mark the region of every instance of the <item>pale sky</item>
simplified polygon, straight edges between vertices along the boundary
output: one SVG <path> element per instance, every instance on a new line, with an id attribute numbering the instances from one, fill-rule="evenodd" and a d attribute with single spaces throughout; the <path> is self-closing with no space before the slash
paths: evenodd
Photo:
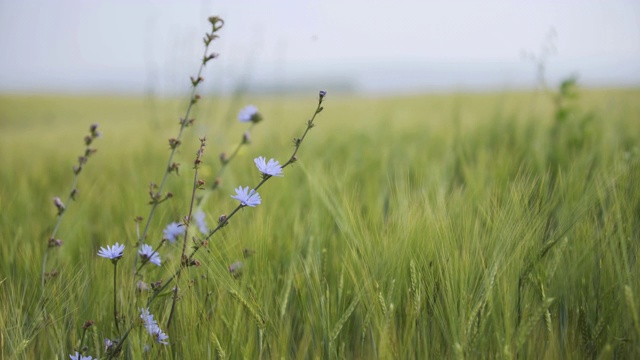
<path id="1" fill-rule="evenodd" d="M 540 53 L 551 28 L 557 34 L 554 43 L 558 53 L 548 59 L 549 78 L 553 81 L 575 72 L 586 85 L 640 85 L 640 1 L 604 0 L 471 1 L 347 0 L 216 1 L 120 0 L 103 1 L 75 0 L 0 0 L 0 92 L 116 92 L 139 93 L 152 89 L 157 92 L 181 92 L 189 85 L 184 81 L 196 71 L 202 50 L 202 36 L 209 26 L 208 15 L 219 15 L 227 22 L 212 50 L 222 54 L 207 70 L 207 85 L 216 90 L 229 89 L 242 81 L 251 89 L 267 84 L 316 84 L 321 87 L 346 82 L 363 91 L 395 92 L 445 89 L 512 88 L 535 85 L 534 65 L 522 59 L 522 51 Z"/>

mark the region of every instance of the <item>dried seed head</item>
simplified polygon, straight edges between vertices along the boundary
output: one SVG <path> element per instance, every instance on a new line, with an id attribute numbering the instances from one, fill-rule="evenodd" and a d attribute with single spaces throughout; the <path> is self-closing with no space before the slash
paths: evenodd
<path id="1" fill-rule="evenodd" d="M 87 320 L 83 325 L 83 329 L 85 329 L 85 330 L 89 328 L 95 324 L 95 321 L 91 320 Z"/>
<path id="2" fill-rule="evenodd" d="M 181 144 L 181 141 L 174 138 L 170 138 L 168 141 L 171 149 L 174 149 Z"/>
<path id="3" fill-rule="evenodd" d="M 168 171 L 169 173 L 174 172 L 177 174 L 175 175 L 179 175 L 179 168 L 180 164 L 175 162 L 173 162 L 169 168 Z"/>
<path id="4" fill-rule="evenodd" d="M 48 247 L 51 248 L 55 247 L 59 247 L 63 245 L 63 241 L 59 239 L 51 238 L 49 238 L 48 243 Z"/>
<path id="5" fill-rule="evenodd" d="M 48 279 L 54 278 L 58 276 L 59 274 L 59 272 L 55 269 L 50 272 L 46 272 L 45 274 L 45 278 Z"/>
<path id="6" fill-rule="evenodd" d="M 216 32 L 222 28 L 224 26 L 224 22 L 220 17 L 216 16 L 212 16 L 208 18 L 208 19 L 212 26 L 212 32 Z"/>
<path id="7" fill-rule="evenodd" d="M 195 119 L 190 119 L 186 120 L 181 118 L 179 122 L 179 123 L 185 127 L 187 127 L 191 125 L 195 122 Z"/>
<path id="8" fill-rule="evenodd" d="M 194 78 L 195 77 L 190 77 L 191 82 L 194 87 L 196 86 L 204 80 L 202 77 Z"/>
<path id="9" fill-rule="evenodd" d="M 159 280 L 155 282 L 150 283 L 152 284 L 151 285 L 152 290 L 156 291 L 160 289 L 162 287 L 163 281 L 164 280 Z"/>

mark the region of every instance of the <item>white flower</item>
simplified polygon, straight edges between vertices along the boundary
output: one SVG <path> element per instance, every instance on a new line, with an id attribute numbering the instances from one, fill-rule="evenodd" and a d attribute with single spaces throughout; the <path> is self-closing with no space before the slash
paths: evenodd
<path id="1" fill-rule="evenodd" d="M 247 206 L 254 207 L 257 205 L 261 204 L 261 199 L 259 194 L 252 188 L 250 192 L 248 187 L 243 188 L 240 185 L 236 190 L 236 195 L 231 197 L 240 201 L 243 206 Z"/>
<path id="2" fill-rule="evenodd" d="M 70 359 L 73 360 L 92 360 L 94 359 L 90 356 L 83 356 L 76 351 L 75 354 L 71 355 L 70 353 Z"/>
<path id="3" fill-rule="evenodd" d="M 159 255 L 157 251 L 156 253 L 153 248 L 149 245 L 145 244 L 143 244 L 139 250 L 138 252 L 139 254 L 143 259 L 147 260 L 156 265 L 159 266 L 161 265 L 161 260 Z"/>
<path id="4" fill-rule="evenodd" d="M 282 168 L 278 161 L 274 159 L 270 159 L 267 163 L 265 158 L 261 156 L 254 159 L 255 164 L 259 170 L 263 175 L 276 176 L 283 176 L 282 172 Z"/>
<path id="5" fill-rule="evenodd" d="M 98 253 L 99 256 L 113 260 L 116 260 L 122 257 L 125 246 L 120 244 L 116 242 L 116 244 L 112 246 L 108 246 L 105 248 L 101 247 Z"/>
<path id="6" fill-rule="evenodd" d="M 208 235 L 209 231 L 209 229 L 206 223 L 205 219 L 206 215 L 205 214 L 202 210 L 198 210 L 195 215 L 194 217 L 196 221 L 196 225 L 197 225 L 200 232 L 204 235 Z"/>
<path id="7" fill-rule="evenodd" d="M 253 105 L 248 105 L 239 112 L 238 119 L 241 122 L 248 122 L 252 121 L 257 122 L 259 117 L 258 108 Z"/>
<path id="8" fill-rule="evenodd" d="M 182 224 L 175 222 L 171 222 L 173 223 L 168 224 L 166 228 L 163 231 L 163 237 L 168 240 L 172 243 L 176 242 L 177 237 L 183 234 L 184 234 L 185 229 L 182 225 Z"/>
<path id="9" fill-rule="evenodd" d="M 150 324 L 152 325 L 147 325 L 146 328 L 149 333 L 149 334 L 153 336 L 156 342 L 166 345 L 169 343 L 164 340 L 168 340 L 168 336 L 163 332 L 157 324 Z"/>

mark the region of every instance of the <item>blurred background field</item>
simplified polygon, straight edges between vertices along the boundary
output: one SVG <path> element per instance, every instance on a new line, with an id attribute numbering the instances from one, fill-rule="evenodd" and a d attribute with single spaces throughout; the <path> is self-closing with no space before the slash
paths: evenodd
<path id="1" fill-rule="evenodd" d="M 514 357 L 580 358 L 593 356 L 630 358 L 638 354 L 638 252 L 640 199 L 638 158 L 639 90 L 578 90 L 578 99 L 566 100 L 572 110 L 559 126 L 554 102 L 537 92 L 433 95 L 387 98 L 330 95 L 299 155 L 300 162 L 260 189 L 264 204 L 243 210 L 198 258 L 203 266 L 190 269 L 180 286 L 183 290 L 169 348 L 154 348 L 151 356 L 206 358 L 300 358 L 322 356 L 343 358 Z M 136 235 L 133 217 L 148 213 L 147 183 L 159 180 L 184 101 L 118 97 L 4 96 L 0 98 L 0 150 L 1 290 L 2 351 L 4 358 L 64 357 L 78 345 L 84 320 L 96 320 L 84 342 L 97 357 L 105 337 L 113 338 L 111 264 L 95 255 L 100 246 L 120 242 L 128 246 L 119 269 L 123 284 L 118 296 L 129 319 L 147 296 L 135 293 L 133 280 L 129 275 Z M 265 119 L 251 131 L 252 144 L 242 151 L 222 178 L 222 186 L 205 207 L 209 224 L 234 207 L 233 188 L 259 182 L 252 158 L 262 155 L 283 161 L 292 152 L 291 137 L 299 135 L 316 102 L 315 95 L 290 97 L 246 97 L 241 103 L 256 103 Z M 219 165 L 218 153 L 231 151 L 247 128 L 235 120 L 234 100 L 204 97 L 195 109 L 196 126 L 188 129 L 178 156 L 182 174 L 170 178 L 168 188 L 176 197 L 160 207 L 147 242 L 158 243 L 165 225 L 186 215 L 197 137 L 208 136 L 203 175 L 209 184 Z M 78 201 L 70 205 L 59 234 L 65 245 L 50 254 L 49 266 L 60 274 L 46 284 L 48 296 L 40 298 L 40 263 L 56 216 L 51 198 L 68 192 L 76 156 L 83 151 L 82 137 L 93 122 L 99 123 L 103 135 L 94 146 L 99 150 L 80 175 Z M 178 247 L 163 248 L 163 267 L 146 273 L 147 282 L 166 277 L 177 265 Z M 145 336 L 134 331 L 126 356 L 141 357 Z M 158 318 L 166 320 L 170 299 L 166 297 L 151 305 Z M 244 263 L 241 278 L 234 278 L 227 269 L 236 260 Z M 245 260 L 245 248 L 256 252 Z"/>

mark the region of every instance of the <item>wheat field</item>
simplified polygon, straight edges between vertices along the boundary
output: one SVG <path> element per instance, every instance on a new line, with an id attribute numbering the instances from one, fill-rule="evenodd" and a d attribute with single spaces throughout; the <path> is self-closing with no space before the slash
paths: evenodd
<path id="1" fill-rule="evenodd" d="M 175 137 L 188 99 L 88 96 L 0 95 L 0 359 L 66 359 L 76 351 L 98 358 L 107 358 L 104 339 L 117 340 L 131 327 L 118 357 L 136 359 L 392 359 L 489 358 L 628 359 L 640 357 L 640 90 L 594 90 L 575 88 L 573 93 L 513 92 L 485 94 L 440 94 L 377 98 L 328 93 L 321 112 L 296 156 L 298 161 L 259 188 L 263 203 L 254 208 L 244 207 L 195 256 L 199 264 L 185 268 L 177 284 L 178 294 L 173 323 L 166 327 L 174 293 L 167 287 L 148 306 L 169 337 L 167 345 L 154 343 L 139 323 L 139 310 L 155 292 L 137 289 L 138 279 L 148 284 L 169 278 L 180 266 L 181 242 L 161 247 L 162 266 L 146 266 L 140 275 L 134 277 L 137 234 L 135 216 L 149 218 L 149 182 L 160 183 L 170 151 L 167 139 Z M 170 174 L 165 187 L 174 196 L 158 205 L 145 242 L 155 246 L 162 241 L 164 227 L 188 215 L 194 178 L 193 162 L 202 136 L 207 139 L 199 175 L 209 189 L 221 167 L 220 153 L 231 154 L 250 128 L 250 140 L 225 167 L 215 191 L 197 191 L 210 228 L 238 205 L 231 196 L 237 186 L 253 186 L 261 180 L 252 160 L 260 155 L 286 162 L 294 149 L 292 139 L 301 135 L 317 104 L 317 92 L 283 96 L 203 97 L 193 108 L 194 125 L 186 129 L 174 160 L 180 164 L 179 175 Z M 78 176 L 76 201 L 68 202 L 56 236 L 63 244 L 47 251 L 47 241 L 58 219 L 53 197 L 67 198 L 74 176 L 72 168 L 86 147 L 82 139 L 93 122 L 102 133 L 90 146 L 96 150 Z M 253 127 L 235 120 L 238 110 L 251 102 L 265 119 Z M 115 272 L 111 262 L 96 255 L 100 248 L 118 242 L 126 246 Z M 120 329 L 114 325 L 114 300 L 118 308 Z M 46 274 L 43 282 L 42 263 L 47 253 Z"/>

